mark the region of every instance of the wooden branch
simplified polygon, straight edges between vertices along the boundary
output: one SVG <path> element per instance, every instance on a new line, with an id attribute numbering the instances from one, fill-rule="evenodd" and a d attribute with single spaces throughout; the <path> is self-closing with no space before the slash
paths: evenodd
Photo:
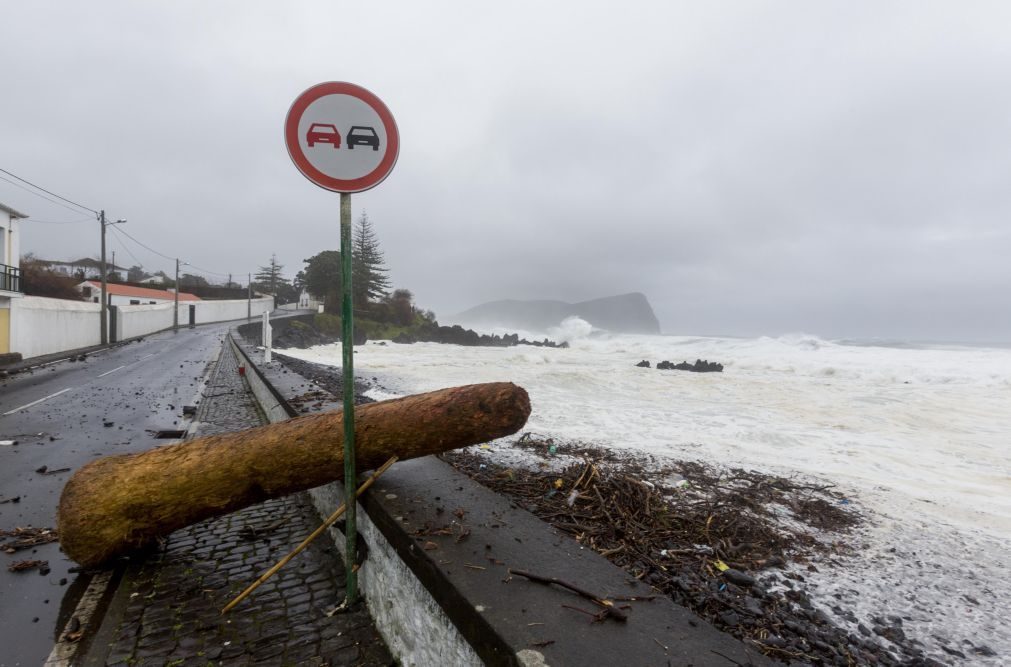
<path id="1" fill-rule="evenodd" d="M 227 613 L 284 566 L 338 520 L 345 513 L 348 503 L 344 502 L 323 523 L 290 553 L 283 558 L 263 574 L 251 585 L 222 609 L 221 614 Z M 367 489 L 399 459 L 394 455 L 369 477 L 357 490 L 355 495 L 357 499 Z"/>
<path id="2" fill-rule="evenodd" d="M 570 590 L 602 607 L 606 616 L 612 617 L 619 621 L 623 622 L 627 621 L 627 615 L 623 612 L 615 607 L 611 601 L 596 595 L 568 582 L 552 577 L 546 577 L 519 570 L 508 569 L 509 573 L 526 578 L 532 581 L 546 585 L 556 585 Z"/>

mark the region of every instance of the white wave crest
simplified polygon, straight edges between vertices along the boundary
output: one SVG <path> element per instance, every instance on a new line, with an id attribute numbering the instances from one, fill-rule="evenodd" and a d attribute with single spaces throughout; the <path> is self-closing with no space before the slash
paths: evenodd
<path id="1" fill-rule="evenodd" d="M 593 326 L 589 323 L 577 316 L 571 316 L 563 320 L 557 327 L 549 328 L 548 333 L 549 338 L 559 343 L 564 342 L 571 343 L 575 341 L 585 339 L 589 337 L 593 330 Z"/>

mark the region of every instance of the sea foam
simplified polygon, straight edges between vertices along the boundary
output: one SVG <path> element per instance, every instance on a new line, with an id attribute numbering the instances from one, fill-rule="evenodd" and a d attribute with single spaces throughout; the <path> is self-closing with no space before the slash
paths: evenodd
<path id="1" fill-rule="evenodd" d="M 1011 597 L 1008 553 L 1011 542 L 1011 387 L 1011 350 L 998 348 L 843 344 L 804 334 L 752 339 L 701 337 L 610 335 L 572 317 L 550 334 L 568 343 L 569 349 L 460 347 L 430 343 L 407 345 L 369 343 L 356 351 L 356 369 L 361 376 L 381 378 L 383 397 L 476 382 L 513 381 L 529 390 L 533 409 L 527 429 L 556 438 L 756 469 L 786 475 L 803 475 L 835 484 L 872 516 L 864 547 L 867 560 L 809 580 L 827 599 L 847 598 L 870 613 L 901 613 L 903 605 L 916 613 L 912 628 L 925 643 L 942 620 L 950 632 L 984 642 L 1004 656 L 1011 655 L 1011 636 L 1000 620 L 1004 602 Z M 697 357 L 725 364 L 725 372 L 700 374 L 635 367 L 640 360 L 694 361 Z M 288 352 L 302 359 L 339 365 L 338 345 Z M 968 612 L 949 603 L 965 592 L 981 603 Z M 918 575 L 930 568 L 930 586 Z"/>

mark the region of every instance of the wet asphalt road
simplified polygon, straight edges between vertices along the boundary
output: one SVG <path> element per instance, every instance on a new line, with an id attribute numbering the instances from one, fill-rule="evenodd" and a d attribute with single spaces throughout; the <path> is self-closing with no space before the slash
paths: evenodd
<path id="1" fill-rule="evenodd" d="M 183 407 L 198 402 L 205 370 L 218 353 L 229 323 L 155 334 L 140 341 L 91 354 L 82 362 L 63 361 L 0 381 L 0 441 L 17 440 L 17 445 L 0 446 L 0 529 L 11 530 L 18 526 L 55 528 L 57 506 L 61 489 L 73 471 L 99 456 L 142 451 L 171 441 L 156 439 L 151 431 L 187 429 L 190 418 L 183 415 Z M 88 578 L 67 572 L 75 564 L 64 556 L 53 542 L 0 558 L 0 667 L 20 665 L 42 666 Z M 13 561 L 26 559 L 47 561 L 52 571 L 42 576 L 37 569 L 13 574 L 6 569 Z M 44 465 L 48 471 L 70 468 L 67 472 L 48 474 L 36 472 Z M 17 497 L 19 502 L 2 502 Z"/>

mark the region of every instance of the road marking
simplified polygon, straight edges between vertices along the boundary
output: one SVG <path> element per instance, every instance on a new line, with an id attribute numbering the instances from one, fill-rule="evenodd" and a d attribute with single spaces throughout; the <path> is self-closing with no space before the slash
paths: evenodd
<path id="1" fill-rule="evenodd" d="M 117 372 L 115 371 L 120 371 L 127 367 L 124 366 L 120 366 L 119 368 L 115 368 L 110 371 L 106 371 L 97 377 L 103 378 L 107 375 L 112 375 L 110 374 Z"/>
<path id="2" fill-rule="evenodd" d="M 25 405 L 3 413 L 6 416 L 28 408 L 71 390 L 73 388 L 67 388 L 42 398 Z"/>
<path id="3" fill-rule="evenodd" d="M 143 360 L 150 357 L 155 356 L 154 352 L 141 357 L 139 360 Z"/>
<path id="4" fill-rule="evenodd" d="M 96 377 L 101 378 L 124 368 L 125 368 L 125 364 L 121 366 L 101 374 Z"/>

